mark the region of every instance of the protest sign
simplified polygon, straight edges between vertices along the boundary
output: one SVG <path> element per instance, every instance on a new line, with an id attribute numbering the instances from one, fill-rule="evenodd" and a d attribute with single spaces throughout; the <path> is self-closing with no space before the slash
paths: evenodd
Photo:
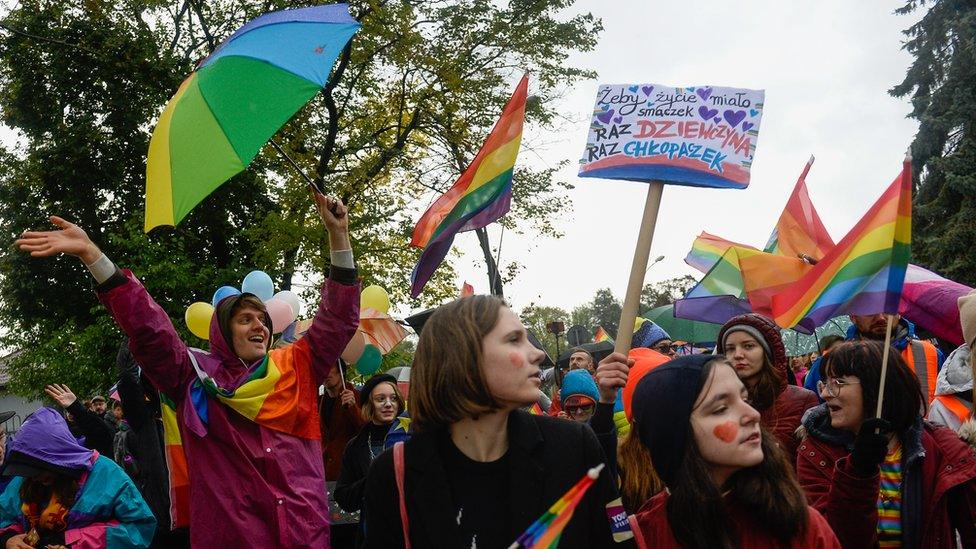
<path id="1" fill-rule="evenodd" d="M 714 86 L 669 87 L 657 84 L 599 85 L 591 124 L 579 172 L 579 176 L 630 180 L 715 188 L 744 188 L 748 186 L 763 109 L 764 91 Z"/>

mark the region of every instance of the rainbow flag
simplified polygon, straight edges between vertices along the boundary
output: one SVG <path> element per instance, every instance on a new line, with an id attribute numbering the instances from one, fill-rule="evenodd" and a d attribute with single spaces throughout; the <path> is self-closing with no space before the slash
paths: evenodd
<path id="1" fill-rule="evenodd" d="M 161 416 L 164 433 L 164 453 L 168 471 L 169 483 L 171 529 L 189 526 L 189 477 L 186 456 L 183 448 L 181 434 L 178 427 L 175 403 L 165 395 L 160 392 Z"/>
<path id="2" fill-rule="evenodd" d="M 595 342 L 609 341 L 613 341 L 612 339 L 602 326 L 598 326 L 593 340 Z"/>
<path id="3" fill-rule="evenodd" d="M 433 203 L 420 219 L 414 230 L 411 245 L 425 248 L 412 274 L 411 296 L 416 298 L 447 254 L 457 233 L 481 228 L 497 220 L 509 211 L 512 192 L 512 183 L 515 161 L 519 150 L 523 128 L 527 95 L 528 77 L 527 73 L 521 80 L 499 119 L 475 158 L 453 186 Z"/>
<path id="4" fill-rule="evenodd" d="M 916 265 L 910 264 L 907 269 L 899 309 L 899 314 L 931 332 L 938 337 L 958 345 L 964 342 L 958 307 L 958 298 L 969 294 L 974 289 L 965 285 L 942 277 L 937 274 Z"/>
<path id="5" fill-rule="evenodd" d="M 816 260 L 823 258 L 835 245 L 823 224 L 809 196 L 805 179 L 815 159 L 811 156 L 801 173 L 790 197 L 764 249 L 767 252 L 796 258 L 804 255 Z"/>
<path id="6" fill-rule="evenodd" d="M 750 246 L 730 241 L 703 231 L 695 240 L 690 251 L 684 260 L 688 265 L 704 273 L 712 269 L 714 265 L 720 261 L 730 246 L 738 246 L 746 248 L 755 249 Z"/>
<path id="7" fill-rule="evenodd" d="M 595 482 L 603 468 L 604 463 L 592 468 L 565 494 L 558 500 L 511 545 L 508 549 L 515 549 L 522 547 L 529 549 L 555 549 L 557 545 L 562 532 L 571 518 L 576 507 L 582 499 L 589 488 Z"/>
<path id="8" fill-rule="evenodd" d="M 907 159 L 900 174 L 889 186 L 878 200 L 852 229 L 828 254 L 793 285 L 772 297 L 772 307 L 775 321 L 782 327 L 800 326 L 812 330 L 831 318 L 845 313 L 856 314 L 897 313 L 911 251 L 911 163 Z"/>
<path id="9" fill-rule="evenodd" d="M 530 406 L 527 411 L 531 414 L 534 415 L 546 415 L 540 404 L 537 402 Z"/>

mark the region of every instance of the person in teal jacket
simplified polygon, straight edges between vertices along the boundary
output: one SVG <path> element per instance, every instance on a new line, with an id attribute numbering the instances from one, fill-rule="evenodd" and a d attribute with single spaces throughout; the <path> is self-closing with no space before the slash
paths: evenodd
<path id="1" fill-rule="evenodd" d="M 108 457 L 81 446 L 71 434 L 64 419 L 52 408 L 40 408 L 25 421 L 11 444 L 10 452 L 3 466 L 2 474 L 13 478 L 0 495 L 0 547 L 19 549 L 30 547 L 70 547 L 74 549 L 102 549 L 147 548 L 155 532 L 156 520 L 134 484 L 122 469 Z"/>

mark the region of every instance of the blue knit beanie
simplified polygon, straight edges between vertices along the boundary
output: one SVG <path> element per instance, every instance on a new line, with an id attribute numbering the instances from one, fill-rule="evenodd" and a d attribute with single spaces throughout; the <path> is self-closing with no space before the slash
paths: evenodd
<path id="1" fill-rule="evenodd" d="M 631 348 L 639 348 L 637 347 L 651 348 L 657 343 L 665 339 L 671 339 L 670 335 L 662 328 L 652 321 L 646 320 L 641 326 L 633 335 Z"/>
<path id="2" fill-rule="evenodd" d="M 571 395 L 582 395 L 590 398 L 595 402 L 599 402 L 599 394 L 597 386 L 591 374 L 585 370 L 581 369 L 577 369 L 569 372 L 565 375 L 561 389 L 560 398 L 564 403 Z"/>

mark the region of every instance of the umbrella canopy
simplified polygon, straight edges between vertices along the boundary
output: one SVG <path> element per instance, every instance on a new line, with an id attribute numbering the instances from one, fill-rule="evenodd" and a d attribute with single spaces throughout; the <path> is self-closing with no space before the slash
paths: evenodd
<path id="1" fill-rule="evenodd" d="M 347 3 L 272 12 L 251 21 L 228 38 L 184 81 L 161 115 L 150 142 L 147 164 L 145 231 L 160 225 L 176 225 L 201 201 L 226 180 L 243 170 L 284 123 L 325 85 L 336 58 L 360 26 L 349 14 Z"/>
<path id="2" fill-rule="evenodd" d="M 372 344 L 380 350 L 381 354 L 386 355 L 406 337 L 407 332 L 399 323 L 388 315 L 371 308 L 361 310 L 359 330 L 364 333 L 367 343 Z"/>
<path id="3" fill-rule="evenodd" d="M 716 324 L 674 317 L 674 304 L 655 308 L 640 316 L 654 322 L 668 333 L 673 340 L 681 340 L 694 343 L 714 343 L 722 324 Z"/>
<path id="4" fill-rule="evenodd" d="M 603 342 L 585 343 L 578 347 L 585 349 L 593 356 L 595 363 L 597 363 L 614 351 L 614 343 L 609 341 L 601 341 Z M 561 354 L 557 362 L 557 366 L 561 369 L 566 369 L 569 365 L 569 359 L 572 353 L 572 348 Z"/>
<path id="5" fill-rule="evenodd" d="M 848 316 L 839 316 L 829 320 L 823 325 L 815 329 L 814 334 L 806 334 L 789 329 L 785 329 L 781 331 L 782 338 L 788 356 L 796 356 L 820 351 L 818 343 L 821 338 L 828 335 L 838 335 L 842 337 L 846 337 L 847 330 L 853 324 Z"/>

